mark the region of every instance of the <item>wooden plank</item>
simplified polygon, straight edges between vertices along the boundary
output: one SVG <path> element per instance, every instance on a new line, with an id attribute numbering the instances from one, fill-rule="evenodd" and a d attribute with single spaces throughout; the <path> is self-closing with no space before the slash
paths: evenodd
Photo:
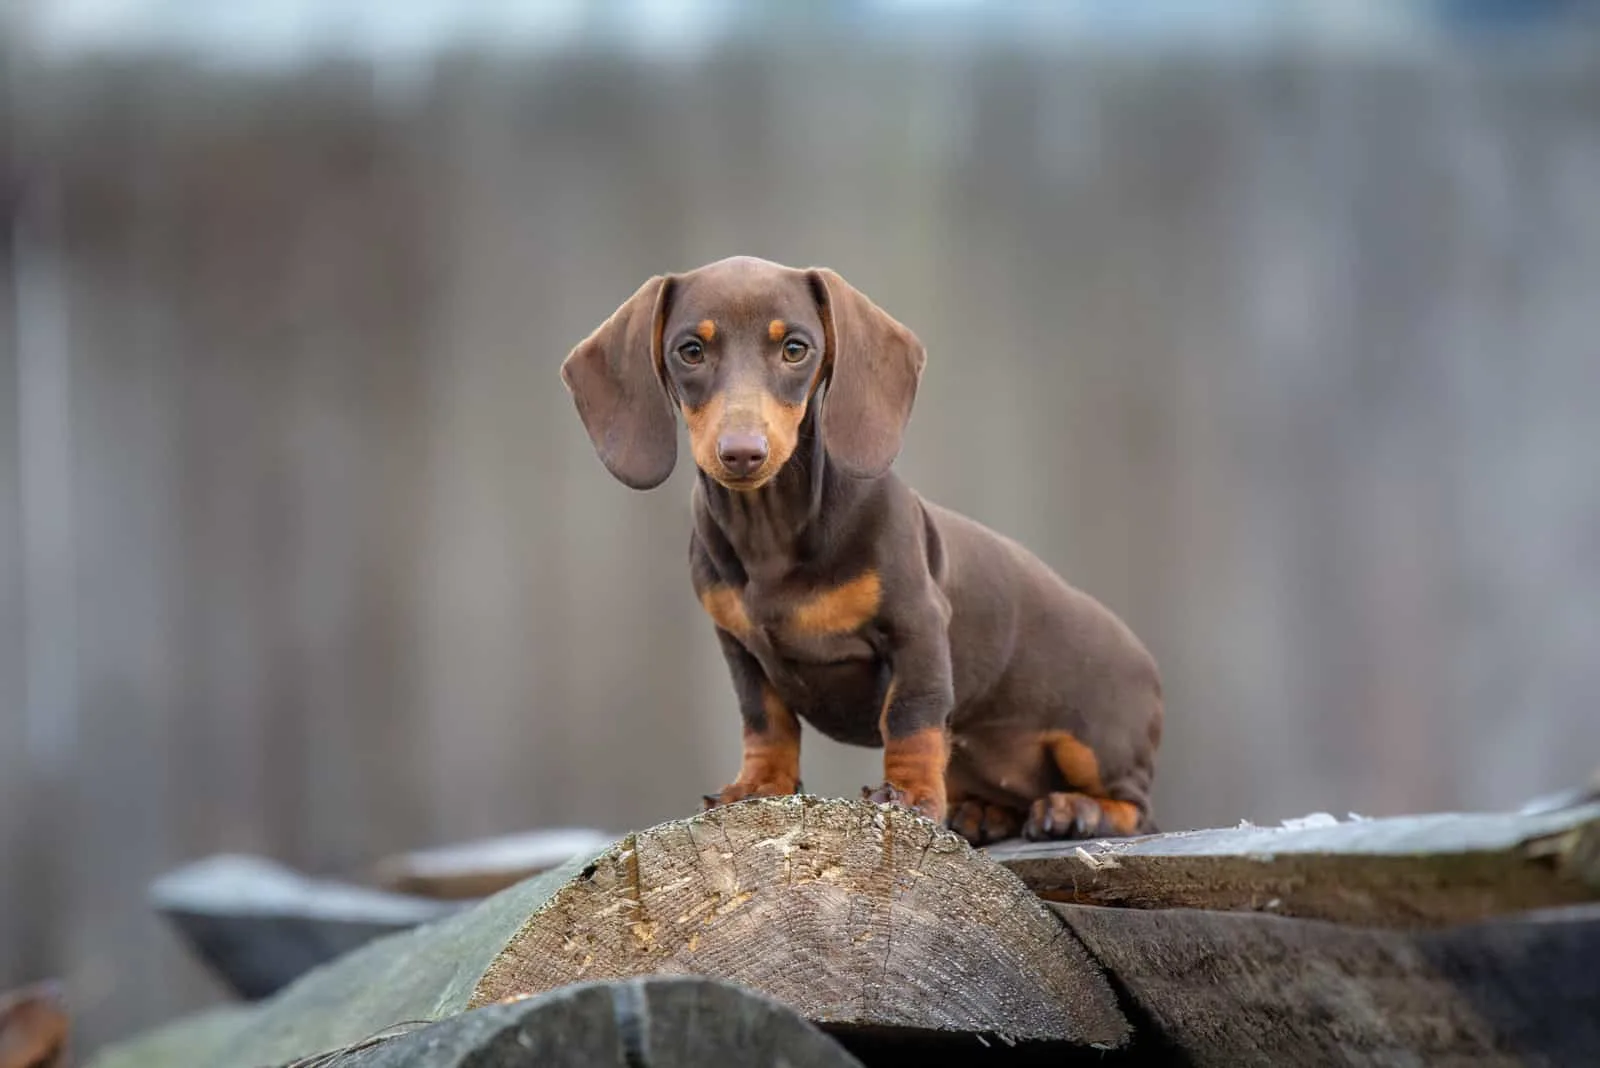
<path id="1" fill-rule="evenodd" d="M 1054 905 L 1055 910 L 1119 985 L 1136 1026 L 1159 1036 L 1193 1067 L 1301 1064 L 1512 1066 L 1593 1064 L 1600 1048 L 1600 905 L 1572 906 L 1438 929 L 1398 931 L 1243 913 Z"/>
<path id="2" fill-rule="evenodd" d="M 803 797 L 750 800 L 630 835 L 587 863 L 574 861 L 436 922 L 375 941 L 304 977 L 226 1026 L 206 1025 L 210 1051 L 262 1065 L 345 1047 L 402 1020 L 433 1021 L 455 1013 L 580 982 L 661 974 L 701 974 L 758 990 L 823 1026 L 891 1029 L 969 1040 L 987 1035 L 1114 1049 L 1126 1043 L 1130 1029 L 1100 971 L 1054 916 L 1016 878 L 948 831 L 897 807 Z M 122 1068 L 145 1063 L 138 1041 L 104 1053 L 100 1068 Z"/>
<path id="3" fill-rule="evenodd" d="M 1312 819 L 1277 828 L 1247 826 L 1078 843 L 998 843 L 986 851 L 1046 900 L 1127 907 L 1265 911 L 1280 915 L 1369 924 L 1434 925 L 1468 922 L 1502 913 L 1600 900 L 1600 803 L 1587 804 L 1536 813 L 1440 814 L 1342 822 Z"/>

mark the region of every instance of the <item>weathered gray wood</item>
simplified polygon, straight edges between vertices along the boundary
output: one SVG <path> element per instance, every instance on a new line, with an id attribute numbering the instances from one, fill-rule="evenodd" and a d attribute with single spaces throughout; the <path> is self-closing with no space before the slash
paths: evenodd
<path id="1" fill-rule="evenodd" d="M 583 980 L 690 971 L 729 979 L 773 995 L 815 1022 L 950 1032 L 999 1032 L 1015 1037 L 1120 1046 L 1128 1029 L 1100 975 L 1019 880 L 947 831 L 896 807 L 802 797 L 749 800 L 626 838 L 553 896 L 492 963 L 473 996 L 474 1005 Z"/>
<path id="2" fill-rule="evenodd" d="M 960 838 L 902 809 L 853 801 L 787 797 L 749 801 L 635 833 L 587 863 L 575 861 L 442 920 L 373 942 L 303 978 L 224 1027 L 211 1024 L 183 1064 L 209 1065 L 217 1055 L 264 1065 L 347 1046 L 404 1020 L 432 1021 L 470 1009 L 587 980 L 624 979 L 649 974 L 696 974 L 731 981 L 771 996 L 817 1024 L 902 1029 L 948 1036 L 994 1034 L 1116 1048 L 1130 1031 L 1101 972 L 1053 915 L 1012 874 L 978 854 Z M 100 1068 L 131 1068 L 151 1063 L 136 1042 L 105 1053 Z M 166 1051 L 183 1044 L 169 1030 L 163 1037 Z"/>
<path id="3" fill-rule="evenodd" d="M 619 836 L 587 828 L 544 829 L 409 852 L 385 858 L 373 867 L 376 883 L 398 893 L 450 900 L 480 899 L 560 864 L 579 852 L 598 853 Z"/>
<path id="4" fill-rule="evenodd" d="M 102 1050 L 89 1064 L 106 1068 L 140 1068 L 157 1065 L 236 1068 L 246 1056 L 254 1064 L 269 1064 L 347 1046 L 404 1020 L 436 1020 L 463 1010 L 479 978 L 510 937 L 549 896 L 582 868 L 583 860 L 575 860 L 493 896 L 473 907 L 415 929 L 379 938 L 305 975 L 269 999 L 246 1011 L 203 1015 Z"/>
<path id="5" fill-rule="evenodd" d="M 1270 916 L 1190 910 L 1141 910 L 1055 904 L 1055 909 L 1123 989 L 1138 1026 L 1158 1030 L 1193 1066 L 1302 1065 L 1576 1065 L 1600 1062 L 1600 905 L 1572 906 L 1440 929 L 1396 931 Z"/>
<path id="6" fill-rule="evenodd" d="M 458 904 L 382 892 L 334 881 L 308 878 L 270 861 L 257 857 L 222 855 L 206 859 L 161 877 L 152 884 L 149 894 L 154 907 L 172 923 L 201 958 L 241 996 L 250 999 L 266 997 L 313 968 L 342 955 L 382 935 L 405 930 L 460 909 Z"/>
<path id="7" fill-rule="evenodd" d="M 860 1068 L 860 1062 L 827 1036 L 785 1006 L 747 990 L 701 977 L 653 977 L 622 981 L 578 984 L 533 998 L 473 1010 L 406 1035 L 319 1062 L 319 1068 L 629 1068 L 701 1068 L 712 1065 L 805 1068 Z"/>
<path id="8" fill-rule="evenodd" d="M 1273 828 L 1243 827 L 1080 843 L 998 843 L 987 851 L 1043 898 L 1054 901 L 1138 907 L 1268 911 L 1279 915 L 1373 924 L 1432 925 L 1467 922 L 1507 912 L 1600 900 L 1600 803 L 1537 813 L 1441 814 Z"/>
<path id="9" fill-rule="evenodd" d="M 224 1003 L 163 1024 L 128 1040 L 105 1047 L 90 1057 L 88 1066 L 111 1065 L 121 1068 L 197 1068 L 226 1062 L 230 1042 L 253 1018 L 256 1009 L 250 1004 Z"/>

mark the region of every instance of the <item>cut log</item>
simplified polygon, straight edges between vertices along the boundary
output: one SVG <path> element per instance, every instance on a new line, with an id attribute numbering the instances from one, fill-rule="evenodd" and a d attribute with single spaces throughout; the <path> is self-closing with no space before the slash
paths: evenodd
<path id="1" fill-rule="evenodd" d="M 556 867 L 578 853 L 595 855 L 619 837 L 590 829 L 555 827 L 400 854 L 380 861 L 373 869 L 376 883 L 396 893 L 456 901 L 486 897 L 530 877 Z"/>
<path id="2" fill-rule="evenodd" d="M 0 991 L 0 1068 L 66 1068 L 69 1056 L 70 1019 L 63 987 L 58 981 L 48 981 L 9 991 Z"/>
<path id="3" fill-rule="evenodd" d="M 1179 1062 L 1194 1066 L 1353 1064 L 1514 1066 L 1595 1064 L 1600 1052 L 1600 906 L 1589 905 L 1504 917 L 1476 924 L 1408 932 L 1259 915 L 1188 910 L 1139 910 L 1060 905 L 1054 907 L 1123 989 L 1141 1029 L 1155 1030 L 1180 1053 Z"/>
<path id="4" fill-rule="evenodd" d="M 779 1003 L 727 984 L 698 977 L 657 977 L 616 982 L 578 984 L 528 1000 L 480 1008 L 392 1039 L 375 1042 L 319 1062 L 317 1068 L 636 1068 L 703 1068 L 708 1065 L 750 1066 L 754 1068 L 861 1068 L 861 1063 L 825 1034 Z"/>
<path id="5" fill-rule="evenodd" d="M 405 930 L 459 909 L 462 905 L 377 891 L 334 881 L 311 879 L 263 858 L 219 854 L 168 874 L 153 882 L 149 894 L 154 907 L 173 924 L 199 957 L 243 998 L 256 999 L 270 995 L 308 971 L 384 934 Z"/>
<path id="6" fill-rule="evenodd" d="M 457 1012 L 582 981 L 664 974 L 702 975 L 747 986 L 828 1027 L 892 1029 L 963 1038 L 986 1034 L 1118 1048 L 1130 1030 L 1102 974 L 1060 922 L 1014 876 L 972 850 L 960 838 L 902 809 L 859 802 L 787 797 L 746 801 L 629 836 L 587 863 L 573 862 L 442 920 L 373 942 L 306 976 L 225 1027 L 210 1027 L 203 1045 L 170 1065 L 209 1065 L 207 1058 L 226 1051 L 228 1064 L 274 1064 L 348 1045 L 406 1020 L 434 1021 Z M 104 1067 L 146 1064 L 134 1042 L 102 1057 Z"/>
<path id="7" fill-rule="evenodd" d="M 1445 814 L 1343 822 L 1307 819 L 1282 828 L 1240 827 L 1078 843 L 998 843 L 987 851 L 1040 896 L 1051 901 L 1130 907 L 1262 911 L 1279 915 L 1376 925 L 1426 926 L 1469 922 L 1511 912 L 1600 900 L 1600 803 L 1537 813 Z"/>
<path id="8" fill-rule="evenodd" d="M 765 992 L 822 1024 L 997 1033 L 1017 1037 L 1120 1045 L 1127 1032 L 1112 998 L 1085 958 L 1014 877 L 979 857 L 962 839 L 896 807 L 789 797 L 745 802 L 626 838 L 559 891 L 491 963 L 471 998 L 475 1006 L 580 980 L 654 973 L 698 973 L 724 978 Z"/>

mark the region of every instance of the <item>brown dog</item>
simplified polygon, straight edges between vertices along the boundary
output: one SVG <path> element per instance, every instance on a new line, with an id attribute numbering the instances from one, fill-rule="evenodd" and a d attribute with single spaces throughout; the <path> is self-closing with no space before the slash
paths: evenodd
<path id="1" fill-rule="evenodd" d="M 1164 714 L 1155 661 L 1131 631 L 1103 605 L 1067 584 L 1019 544 L 919 497 L 889 469 L 900 448 L 926 355 L 917 337 L 829 269 L 801 270 L 739 256 L 649 281 L 568 355 L 561 372 L 599 457 L 615 477 L 634 489 L 650 489 L 669 477 L 677 454 L 674 408 L 682 412 L 697 467 L 690 555 L 693 586 L 716 627 L 743 719 L 743 762 L 737 778 L 708 804 L 799 791 L 800 720 L 840 741 L 884 748 L 884 784 L 867 794 L 945 821 L 976 844 L 1022 832 L 1032 838 L 1125 835 L 1150 831 L 1149 792 Z"/>

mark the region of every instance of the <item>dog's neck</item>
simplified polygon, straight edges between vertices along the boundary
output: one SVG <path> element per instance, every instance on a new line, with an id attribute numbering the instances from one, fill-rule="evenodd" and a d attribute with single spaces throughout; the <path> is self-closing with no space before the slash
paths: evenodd
<path id="1" fill-rule="evenodd" d="M 742 581 L 760 584 L 777 583 L 826 554 L 828 536 L 835 534 L 863 486 L 829 466 L 817 416 L 817 405 L 812 404 L 802 423 L 793 454 L 772 480 L 757 490 L 730 490 L 697 469 L 700 508 L 695 509 L 703 543 L 722 569 L 735 565 Z M 830 521 L 825 525 L 819 521 L 825 508 Z"/>

